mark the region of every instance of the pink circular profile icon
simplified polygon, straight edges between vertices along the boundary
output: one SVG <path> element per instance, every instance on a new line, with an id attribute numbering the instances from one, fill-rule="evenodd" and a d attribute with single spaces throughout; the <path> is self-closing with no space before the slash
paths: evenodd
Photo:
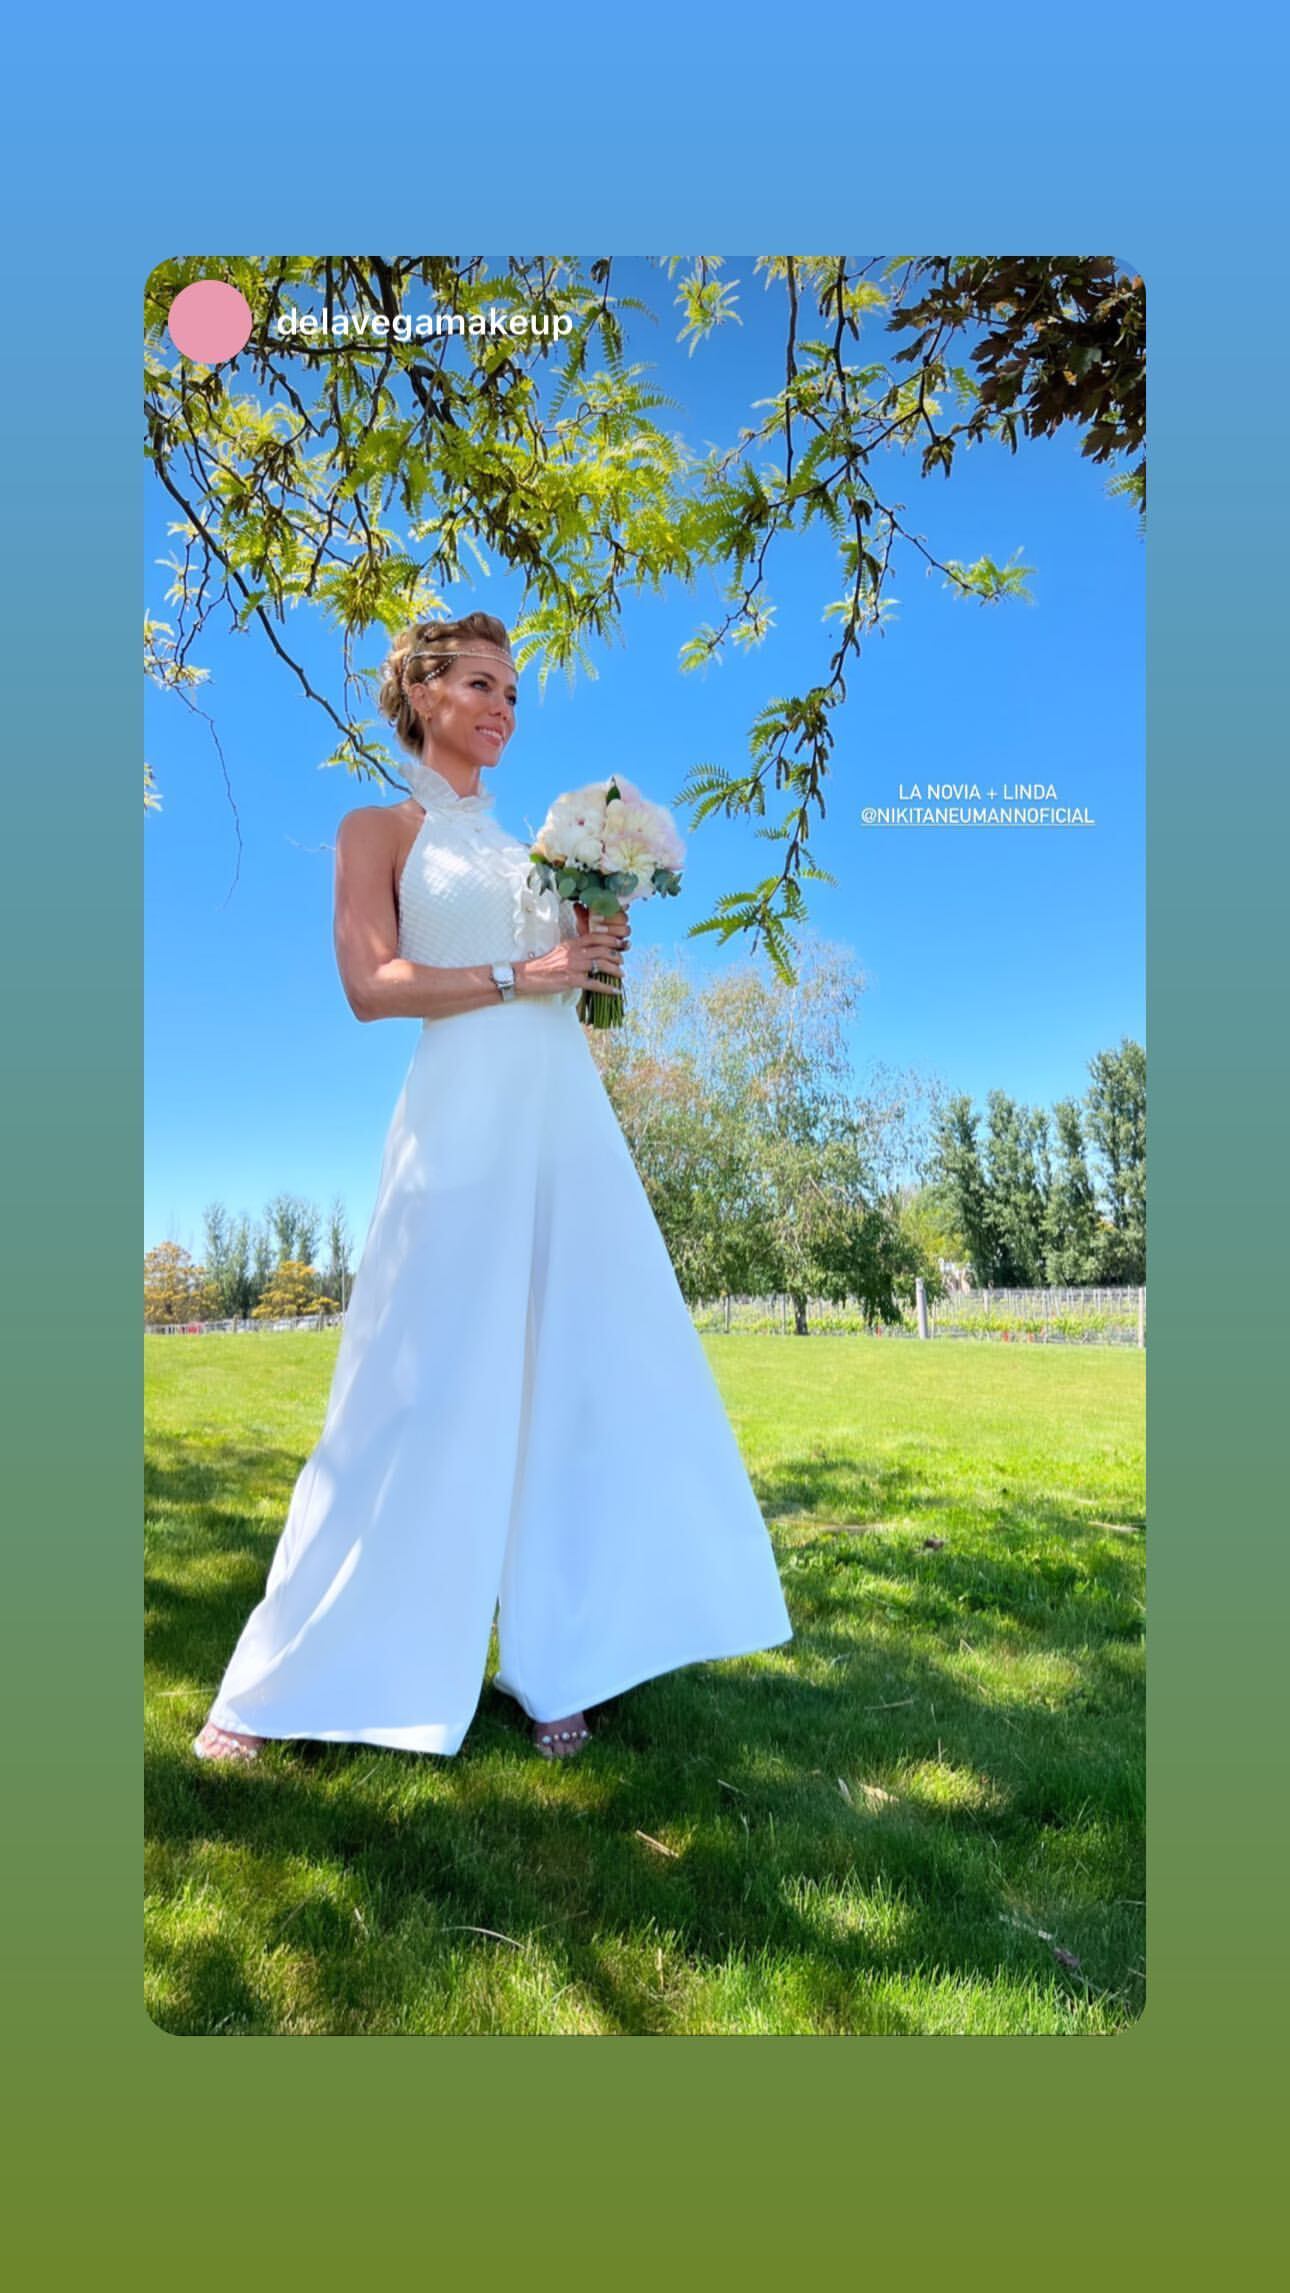
<path id="1" fill-rule="evenodd" d="M 210 366 L 235 356 L 249 341 L 254 322 L 250 305 L 239 289 L 218 280 L 204 279 L 194 281 L 180 291 L 170 306 L 167 319 L 168 333 L 183 357 Z"/>

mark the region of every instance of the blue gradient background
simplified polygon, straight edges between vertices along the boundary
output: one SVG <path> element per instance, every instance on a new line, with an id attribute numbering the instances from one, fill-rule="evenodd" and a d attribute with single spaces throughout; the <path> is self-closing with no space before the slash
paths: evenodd
<path id="1" fill-rule="evenodd" d="M 9 645 L 9 1016 L 8 1610 L 6 1963 L 11 1979 L 7 2148 L 19 2166 L 21 2279 L 95 2270 L 128 2248 L 144 2281 L 252 2282 L 307 2263 L 317 2281 L 388 2269 L 454 2284 L 467 2268 L 540 2286 L 637 2257 L 687 2284 L 710 2259 L 972 2281 L 1122 2286 L 1174 2264 L 1248 2283 L 1270 2259 L 1284 1861 L 1280 1676 L 1282 1179 L 1286 1128 L 1280 549 L 1287 511 L 1277 395 L 1283 344 L 1268 13 L 1228 8 L 1212 48 L 1175 16 L 1151 30 L 999 12 L 969 41 L 960 15 L 845 31 L 826 18 L 768 23 L 661 8 L 644 23 L 576 8 L 552 31 L 497 12 L 484 36 L 388 17 L 359 50 L 349 23 L 328 62 L 319 31 L 228 9 L 215 27 L 153 26 L 147 82 L 113 22 L 59 26 L 55 56 L 19 55 L 19 128 L 8 165 L 35 180 L 34 222 L 20 223 L 11 187 L 4 429 L 11 479 L 2 622 Z M 146 272 L 172 252 L 527 244 L 618 250 L 760 244 L 1122 251 L 1150 285 L 1148 1046 L 1151 1063 L 1151 2004 L 1116 2044 L 793 2041 L 497 2050 L 485 2040 L 227 2048 L 165 2037 L 145 2020 L 139 1976 L 138 1526 L 141 963 L 139 326 Z"/>

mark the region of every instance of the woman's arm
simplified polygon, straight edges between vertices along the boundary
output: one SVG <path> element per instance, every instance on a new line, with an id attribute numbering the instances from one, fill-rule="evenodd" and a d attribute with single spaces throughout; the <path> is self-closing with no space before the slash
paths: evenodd
<path id="1" fill-rule="evenodd" d="M 341 979 L 350 1007 L 361 1022 L 390 1017 L 440 1018 L 501 1003 L 489 963 L 460 967 L 422 966 L 399 956 L 393 841 L 382 808 L 362 808 L 343 817 L 336 836 L 334 942 Z M 593 960 L 586 938 L 562 943 L 545 956 L 513 963 L 517 997 L 557 993 L 585 985 Z M 621 973 L 621 958 L 602 944 L 594 959 L 598 968 Z"/>

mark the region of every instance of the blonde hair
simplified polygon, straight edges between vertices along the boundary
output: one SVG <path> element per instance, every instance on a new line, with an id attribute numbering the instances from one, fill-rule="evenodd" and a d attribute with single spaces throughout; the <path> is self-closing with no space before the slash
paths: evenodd
<path id="1" fill-rule="evenodd" d="M 423 748 L 424 724 L 411 705 L 407 689 L 409 683 L 429 683 L 444 675 L 451 665 L 451 648 L 482 642 L 510 652 L 510 638 L 505 624 L 492 615 L 472 613 L 457 621 L 416 623 L 398 636 L 382 668 L 377 707 L 393 726 L 400 745 L 412 755 L 419 756 Z M 410 662 L 415 664 L 414 675 L 407 675 Z"/>

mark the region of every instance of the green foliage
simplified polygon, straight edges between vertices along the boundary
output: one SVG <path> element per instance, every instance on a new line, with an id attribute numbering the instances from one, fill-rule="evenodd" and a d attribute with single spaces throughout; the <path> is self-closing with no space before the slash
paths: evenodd
<path id="1" fill-rule="evenodd" d="M 311 1264 L 287 1258 L 277 1268 L 271 1285 L 251 1311 L 252 1319 L 285 1319 L 337 1313 L 340 1309 L 337 1301 L 321 1293 L 318 1272 Z"/>
<path id="2" fill-rule="evenodd" d="M 722 282 L 713 276 L 706 276 L 706 266 L 702 264 L 681 281 L 677 298 L 687 321 L 676 337 L 679 342 L 689 339 L 689 354 L 692 355 L 699 342 L 722 325 L 732 323 L 743 325 L 735 307 L 734 296 L 738 281 Z"/>
<path id="3" fill-rule="evenodd" d="M 554 889 L 560 897 L 575 902 L 594 914 L 613 916 L 636 888 L 638 878 L 633 871 L 619 871 L 604 877 L 596 870 L 571 864 L 558 866 L 540 854 L 533 853 L 530 879 L 536 889 Z M 676 872 L 660 868 L 655 870 L 653 878 L 656 894 L 673 897 L 680 892 L 681 878 Z"/>
<path id="4" fill-rule="evenodd" d="M 860 1300 L 867 1314 L 899 1317 L 901 1299 L 912 1300 L 917 1275 L 935 1276 L 935 1264 L 908 1220 L 891 1169 L 908 1148 L 907 1106 L 857 1093 L 851 1075 L 844 1025 L 860 994 L 861 978 L 837 951 L 813 946 L 802 977 L 789 984 L 748 965 L 697 988 L 680 969 L 653 960 L 633 984 L 623 1027 L 612 1041 L 592 1037 L 593 1049 L 687 1298 L 793 1293 L 804 1303 L 807 1296 Z"/>
<path id="5" fill-rule="evenodd" d="M 1146 1059 L 1144 1047 L 1124 1037 L 1116 1050 L 1099 1053 L 1090 1065 L 1091 1083 L 1085 1100 L 1088 1132 L 1103 1161 L 1109 1221 L 1103 1235 L 1103 1280 L 1141 1284 L 1145 1279 L 1146 1253 Z"/>
<path id="6" fill-rule="evenodd" d="M 255 1229 L 245 1214 L 232 1218 L 222 1202 L 211 1202 L 203 1213 L 205 1249 L 203 1263 L 194 1268 L 182 1248 L 170 1241 L 156 1246 L 145 1258 L 144 1323 L 268 1319 L 344 1311 L 353 1277 L 350 1264 L 353 1246 L 343 1205 L 338 1197 L 326 1215 L 326 1262 L 316 1267 L 323 1221 L 314 1205 L 285 1192 L 272 1199 Z M 177 1266 L 186 1269 L 181 1280 L 174 1272 Z"/>
<path id="7" fill-rule="evenodd" d="M 1120 473 L 1108 482 L 1107 493 L 1110 498 L 1126 498 L 1132 501 L 1144 518 L 1145 514 L 1146 488 L 1145 466 L 1141 465 L 1135 469 Z"/>
<path id="8" fill-rule="evenodd" d="M 971 440 L 987 435 L 1001 438 L 1015 451 L 1019 427 L 1029 437 L 1049 436 L 1070 422 L 1083 431 L 1082 451 L 1096 461 L 1141 452 L 1145 436 L 1145 296 L 1141 277 L 1119 273 L 1110 258 L 928 258 L 912 265 L 890 322 L 892 334 L 909 333 L 913 339 L 896 353 L 898 361 L 913 362 L 920 377 L 939 370 L 940 355 L 948 339 L 965 334 L 973 339 L 971 409 L 961 433 Z M 1124 490 L 1145 501 L 1145 460 L 1140 460 Z"/>
<path id="9" fill-rule="evenodd" d="M 1090 1063 L 1091 1084 L 1082 1106 L 1064 1099 L 1054 1111 L 1058 1156 L 1054 1163 L 1046 1113 L 1020 1108 L 1002 1090 L 988 1093 L 989 1127 L 984 1153 L 978 1138 L 978 1120 L 965 1096 L 952 1099 L 938 1120 L 933 1191 L 960 1236 L 978 1287 L 1141 1285 L 1146 1279 L 1146 1053 L 1126 1037 L 1116 1052 L 1100 1052 Z M 1087 1164 L 1090 1145 L 1100 1156 L 1101 1205 Z"/>
<path id="10" fill-rule="evenodd" d="M 1033 597 L 1026 585 L 1026 576 L 1034 572 L 1034 568 L 1022 563 L 1020 550 L 1002 567 L 988 556 L 983 556 L 967 567 L 953 560 L 946 561 L 946 586 L 962 597 L 974 597 L 979 603 L 994 603 L 1009 596 L 1033 603 Z"/>

